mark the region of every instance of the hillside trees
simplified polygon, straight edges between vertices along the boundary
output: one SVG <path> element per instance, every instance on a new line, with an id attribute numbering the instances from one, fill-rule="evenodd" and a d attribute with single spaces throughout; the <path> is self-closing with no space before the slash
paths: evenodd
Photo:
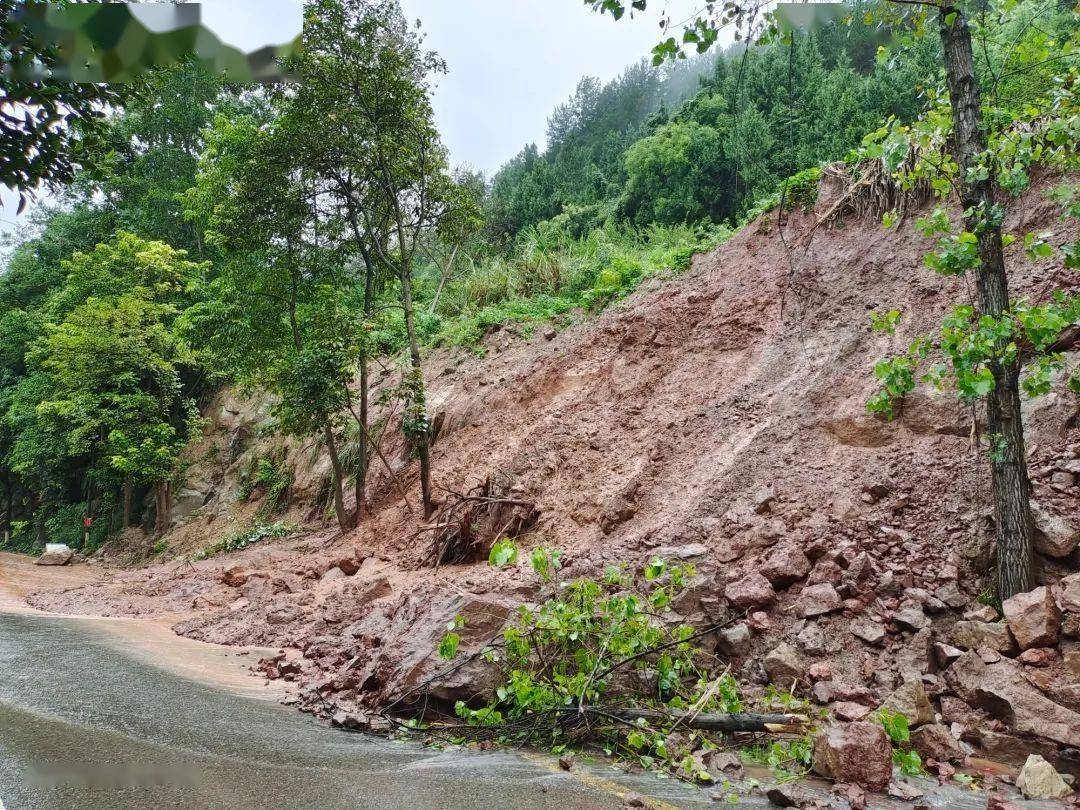
<path id="1" fill-rule="evenodd" d="M 303 64 L 309 84 L 322 84 L 343 95 L 328 119 L 345 133 L 352 132 L 342 168 L 351 175 L 345 185 L 335 177 L 338 193 L 345 192 L 346 212 L 352 218 L 358 206 L 365 219 L 366 237 L 357 232 L 357 249 L 365 242 L 372 257 L 388 269 L 399 284 L 410 364 L 403 387 L 406 401 L 403 428 L 419 459 L 421 489 L 426 514 L 433 510 L 430 455 L 430 434 L 414 297 L 414 273 L 422 241 L 451 214 L 455 200 L 454 185 L 447 171 L 447 158 L 433 121 L 427 76 L 444 68 L 438 57 L 421 49 L 418 35 L 407 24 L 397 3 L 390 0 L 315 0 L 307 19 L 306 36 L 312 47 L 312 58 Z M 367 190 L 367 201 L 354 199 L 348 188 L 360 185 Z"/>
<path id="2" fill-rule="evenodd" d="M 124 526 L 130 522 L 133 486 L 147 483 L 156 489 L 157 529 L 164 529 L 169 507 L 168 485 L 190 426 L 193 406 L 182 392 L 181 373 L 193 363 L 189 352 L 173 330 L 176 315 L 190 299 L 205 269 L 166 245 L 121 232 L 115 240 L 98 245 L 91 253 L 78 253 L 63 265 L 68 283 L 50 297 L 39 316 L 43 319 L 36 337 L 28 342 L 21 360 L 25 372 L 12 389 L 4 422 L 10 433 L 8 467 L 29 485 L 39 505 L 63 495 L 70 482 L 70 469 L 80 470 L 88 509 L 94 495 L 123 489 Z M 40 528 L 45 515 L 34 515 Z"/>
<path id="3" fill-rule="evenodd" d="M 339 249 L 341 232 L 323 220 L 317 178 L 297 162 L 293 139 L 297 133 L 277 120 L 261 125 L 253 118 L 234 119 L 218 117 L 195 189 L 187 196 L 192 217 L 208 211 L 207 240 L 224 255 L 205 301 L 188 311 L 184 322 L 194 344 L 203 348 L 214 367 L 247 386 L 263 388 L 277 395 L 276 415 L 284 432 L 300 437 L 315 436 L 323 443 L 331 462 L 333 505 L 341 529 L 353 525 L 345 507 L 343 488 L 346 475 L 339 456 L 338 436 L 358 353 L 359 320 L 355 315 L 355 297 Z M 216 200 L 208 210 L 203 203 Z"/>

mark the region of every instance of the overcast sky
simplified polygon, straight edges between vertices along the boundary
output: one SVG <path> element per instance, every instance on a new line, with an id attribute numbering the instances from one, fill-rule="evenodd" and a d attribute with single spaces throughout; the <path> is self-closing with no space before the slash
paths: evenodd
<path id="1" fill-rule="evenodd" d="M 658 11 L 637 19 L 616 22 L 609 16 L 595 13 L 581 0 L 400 0 L 410 19 L 420 19 L 428 48 L 437 51 L 448 64 L 448 74 L 438 77 L 435 102 L 438 123 L 454 164 L 467 164 L 490 174 L 531 141 L 543 145 L 547 118 L 554 106 L 569 97 L 584 74 L 608 80 L 618 75 L 622 69 L 645 56 L 659 39 Z M 261 13 L 247 15 L 241 22 L 245 43 L 276 38 L 284 14 L 267 14 L 264 6 Z M 251 6 L 247 0 L 208 0 L 204 20 L 212 6 L 215 24 Z M 679 21 L 704 4 L 701 0 L 667 0 L 669 14 Z M 0 223 L 0 232 L 10 230 L 18 198 L 4 189 Z M 273 0 L 274 5 L 299 4 L 299 0 Z"/>

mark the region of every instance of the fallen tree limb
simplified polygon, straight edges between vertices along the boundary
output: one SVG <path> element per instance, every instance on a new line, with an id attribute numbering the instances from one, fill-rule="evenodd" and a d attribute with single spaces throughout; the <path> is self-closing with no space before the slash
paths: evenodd
<path id="1" fill-rule="evenodd" d="M 635 709 L 602 709 L 602 716 L 611 716 L 632 723 L 643 720 L 650 724 L 676 723 L 687 728 L 709 731 L 730 733 L 737 732 L 756 732 L 801 734 L 806 732 L 810 725 L 810 719 L 804 715 L 792 714 L 768 714 L 750 713 L 728 714 L 671 714 L 657 710 Z M 582 711 L 587 714 L 594 710 L 590 707 L 584 707 L 583 711 L 573 707 L 567 711 Z"/>

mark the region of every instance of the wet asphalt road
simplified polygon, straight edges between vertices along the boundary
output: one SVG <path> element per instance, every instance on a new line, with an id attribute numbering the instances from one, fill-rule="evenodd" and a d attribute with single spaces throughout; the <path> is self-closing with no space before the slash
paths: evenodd
<path id="1" fill-rule="evenodd" d="M 504 753 L 438 752 L 414 746 L 330 730 L 292 709 L 201 685 L 125 654 L 89 620 L 0 613 L 0 802 L 9 810 L 37 808 L 266 808 L 592 808 L 619 807 L 619 794 L 643 786 L 625 782 L 621 787 L 607 782 L 621 777 L 601 771 L 570 776 L 542 761 Z M 709 802 L 706 794 L 648 780 L 650 793 L 667 792 L 677 805 Z"/>

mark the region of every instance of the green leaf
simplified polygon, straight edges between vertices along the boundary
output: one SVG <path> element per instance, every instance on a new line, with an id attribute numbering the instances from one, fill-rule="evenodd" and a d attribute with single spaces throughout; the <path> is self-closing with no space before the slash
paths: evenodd
<path id="1" fill-rule="evenodd" d="M 489 554 L 489 565 L 496 568 L 502 568 L 513 564 L 517 561 L 519 552 L 517 547 L 513 540 L 509 538 L 502 538 L 493 545 Z"/>

